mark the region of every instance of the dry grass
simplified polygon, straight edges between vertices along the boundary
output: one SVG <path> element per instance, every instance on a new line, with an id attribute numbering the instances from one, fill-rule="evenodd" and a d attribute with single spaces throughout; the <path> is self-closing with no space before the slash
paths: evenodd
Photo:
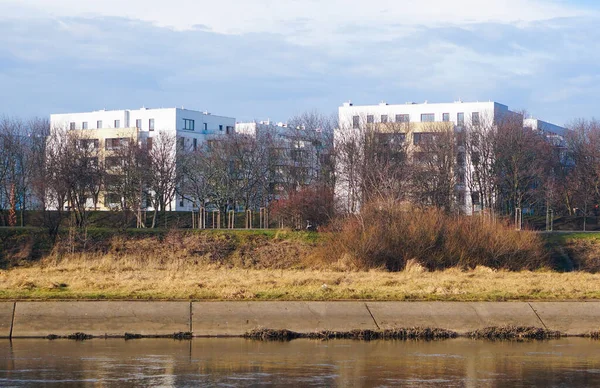
<path id="1" fill-rule="evenodd" d="M 348 217 L 338 227 L 327 243 L 318 250 L 311 265 L 328 267 L 334 262 L 342 260 L 360 269 L 385 268 L 391 271 L 402 271 L 412 260 L 429 270 L 440 270 L 450 268 L 458 268 L 471 269 L 481 265 L 497 269 L 520 270 L 531 270 L 554 266 L 540 235 L 529 231 L 515 231 L 514 228 L 501 222 L 494 222 L 478 217 L 459 217 L 433 209 L 407 211 L 394 201 L 380 201 L 366 205 L 358 215 Z"/>
<path id="2" fill-rule="evenodd" d="M 351 271 L 296 269 L 255 269 L 233 268 L 217 264 L 196 263 L 181 259 L 167 261 L 156 258 L 135 258 L 108 254 L 88 255 L 66 255 L 60 260 L 47 258 L 32 267 L 18 267 L 0 272 L 0 299 L 185 299 L 240 300 L 343 300 L 354 299 L 377 300 L 481 300 L 486 301 L 525 300 L 600 299 L 600 275 L 580 272 L 560 273 L 549 271 L 534 272 L 526 271 L 518 272 L 498 271 L 483 267 L 465 271 L 457 269 L 427 272 L 412 262 L 405 271 L 392 273 L 383 270 Z"/>

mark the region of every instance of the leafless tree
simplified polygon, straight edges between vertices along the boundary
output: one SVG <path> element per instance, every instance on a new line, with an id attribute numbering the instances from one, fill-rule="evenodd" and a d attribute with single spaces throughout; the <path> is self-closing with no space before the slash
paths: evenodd
<path id="1" fill-rule="evenodd" d="M 152 146 L 148 151 L 148 174 L 147 187 L 149 196 L 154 210 L 151 228 L 156 227 L 157 217 L 159 211 L 166 212 L 175 198 L 176 190 L 178 183 L 176 166 L 177 152 L 177 147 L 184 148 L 177 144 L 177 139 L 175 135 L 164 131 L 160 131 L 157 136 L 153 137 Z"/>

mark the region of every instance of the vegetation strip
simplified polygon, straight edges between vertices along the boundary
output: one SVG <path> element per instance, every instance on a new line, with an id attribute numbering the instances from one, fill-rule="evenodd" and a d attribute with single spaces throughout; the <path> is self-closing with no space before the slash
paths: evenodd
<path id="1" fill-rule="evenodd" d="M 328 340 L 333 339 L 351 339 L 368 341 L 381 339 L 386 340 L 405 340 L 416 339 L 429 340 L 454 338 L 459 337 L 457 333 L 449 330 L 434 328 L 396 328 L 398 329 L 374 330 L 329 331 L 322 331 L 310 333 L 300 333 L 288 330 L 258 329 L 252 330 L 243 335 L 244 338 L 261 340 L 266 341 L 285 341 L 302 338 Z"/>
<path id="2" fill-rule="evenodd" d="M 379 340 L 440 340 L 444 339 L 465 338 L 489 340 L 543 340 L 564 338 L 573 336 L 559 332 L 536 327 L 507 326 L 499 327 L 494 326 L 476 330 L 462 334 L 449 330 L 437 328 L 399 328 L 379 330 L 363 330 L 359 329 L 347 331 L 333 331 L 327 330 L 305 333 L 297 332 L 285 329 L 269 329 L 263 328 L 251 330 L 238 337 L 255 340 L 266 341 L 290 341 L 296 339 L 331 340 L 340 339 L 347 339 L 364 341 Z M 110 336 L 110 338 L 124 338 L 126 340 L 138 339 L 159 338 L 183 340 L 189 340 L 195 338 L 192 332 L 180 332 L 167 335 L 145 335 L 125 332 L 123 336 Z M 51 334 L 44 338 L 51 340 L 66 339 L 80 341 L 96 338 L 109 338 L 105 336 L 95 336 L 81 332 L 77 332 L 66 336 Z M 596 340 L 600 340 L 600 331 L 593 331 L 582 336 Z"/>
<path id="3" fill-rule="evenodd" d="M 531 327 L 525 327 L 508 326 L 504 327 L 489 327 L 467 333 L 465 336 L 476 339 L 501 339 L 499 340 L 508 339 L 536 339 L 543 340 L 541 339 L 561 338 L 563 335 L 558 331 L 554 331 L 541 328 Z"/>

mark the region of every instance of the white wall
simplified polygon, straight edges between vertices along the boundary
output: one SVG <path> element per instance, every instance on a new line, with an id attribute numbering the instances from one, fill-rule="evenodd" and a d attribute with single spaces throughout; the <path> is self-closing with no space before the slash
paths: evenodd
<path id="1" fill-rule="evenodd" d="M 381 122 L 381 115 L 388 115 L 388 122 L 395 122 L 395 116 L 399 114 L 408 114 L 410 117 L 410 122 L 421 122 L 421 115 L 434 113 L 435 117 L 434 121 L 438 122 L 442 122 L 444 112 L 449 114 L 449 121 L 457 125 L 457 117 L 458 113 L 464 113 L 465 126 L 471 123 L 472 112 L 478 112 L 481 121 L 493 119 L 495 115 L 501 112 L 508 112 L 508 107 L 504 105 L 493 102 L 476 102 L 472 103 L 460 102 L 453 103 L 442 103 L 404 104 L 388 105 L 383 103 L 378 105 L 353 105 L 346 103 L 339 108 L 339 122 L 340 128 L 352 128 L 353 122 L 353 116 L 360 116 L 361 124 L 365 124 L 367 115 L 374 115 L 374 122 Z"/>

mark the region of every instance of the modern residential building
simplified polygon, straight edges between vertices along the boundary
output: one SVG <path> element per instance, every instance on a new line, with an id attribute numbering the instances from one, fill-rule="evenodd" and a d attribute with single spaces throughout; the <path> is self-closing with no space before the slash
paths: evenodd
<path id="1" fill-rule="evenodd" d="M 216 137 L 234 132 L 236 118 L 214 115 L 210 113 L 180 108 L 143 108 L 135 110 L 103 110 L 81 113 L 51 114 L 51 128 L 56 129 L 60 128 L 75 131 L 82 131 L 89 146 L 100 149 L 99 156 L 109 169 L 111 164 L 117 163 L 110 154 L 124 142 L 133 139 L 139 142 L 148 142 L 162 132 L 170 133 L 177 138 L 178 145 L 182 146 L 186 149 L 195 149 L 206 141 Z M 112 193 L 105 189 L 101 196 L 99 210 L 106 210 L 118 206 L 119 200 L 117 193 Z M 193 206 L 191 202 L 181 198 L 175 198 L 169 206 L 170 210 L 191 210 Z"/>
<path id="2" fill-rule="evenodd" d="M 319 128 L 292 127 L 282 122 L 273 123 L 268 120 L 257 122 L 244 122 L 236 123 L 235 129 L 236 133 L 248 135 L 269 143 L 271 148 L 270 152 L 274 160 L 274 169 L 271 179 L 272 184 L 271 191 L 274 198 L 280 198 L 284 193 L 325 180 L 326 176 L 333 173 L 329 170 L 333 138 Z"/>
<path id="3" fill-rule="evenodd" d="M 336 143 L 346 137 L 359 133 L 361 129 L 370 128 L 384 132 L 393 129 L 407 146 L 407 151 L 418 157 L 420 141 L 436 131 L 450 129 L 459 134 L 471 127 L 496 125 L 502 120 L 521 120 L 524 126 L 541 131 L 549 138 L 553 138 L 555 142 L 561 142 L 565 134 L 565 128 L 536 119 L 524 119 L 521 113 L 509 110 L 508 106 L 497 102 L 468 102 L 458 101 L 451 103 L 430 103 L 426 102 L 422 103 L 389 104 L 382 102 L 376 105 L 356 105 L 346 101 L 339 109 L 339 127 L 335 132 Z M 346 208 L 356 210 L 360 207 L 360 193 L 356 193 L 346 180 L 342 179 L 340 169 L 344 168 L 344 164 L 338 163 L 337 168 L 335 192 L 336 198 Z M 469 214 L 478 210 L 477 200 L 465 184 L 465 171 L 457 171 L 456 195 L 459 206 L 464 213 Z M 459 165 L 464 166 L 464 146 L 457 144 L 458 161 L 463 160 Z"/>

